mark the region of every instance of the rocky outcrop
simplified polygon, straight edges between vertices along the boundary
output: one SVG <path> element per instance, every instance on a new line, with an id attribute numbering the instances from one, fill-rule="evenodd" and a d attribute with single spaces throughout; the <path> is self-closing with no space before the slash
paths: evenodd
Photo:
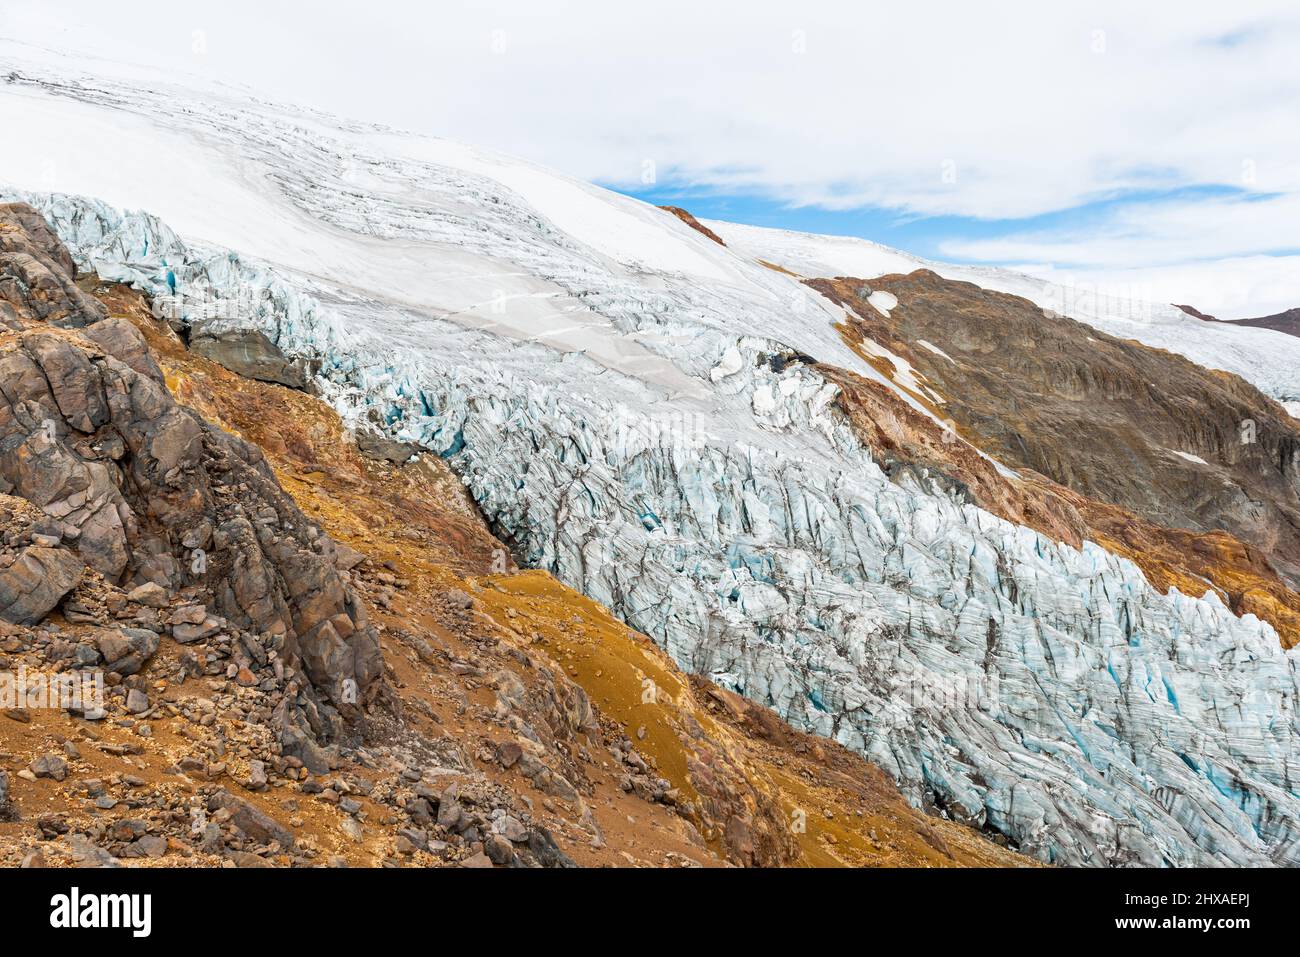
<path id="1" fill-rule="evenodd" d="M 678 206 L 665 205 L 658 207 L 673 215 L 684 223 L 718 244 L 725 246 L 725 242 L 712 230 L 703 224 L 688 211 Z"/>
<path id="2" fill-rule="evenodd" d="M 12 558 L 12 563 L 0 568 L 0 621 L 16 624 L 29 625 L 39 623 L 80 582 L 84 569 L 83 563 L 66 551 L 47 547 L 29 546 Z"/>
<path id="3" fill-rule="evenodd" d="M 1204 313 L 1195 307 L 1190 305 L 1182 304 L 1174 304 L 1176 308 L 1193 317 L 1205 321 L 1213 322 L 1218 321 L 1216 317 Z"/>
<path id="4" fill-rule="evenodd" d="M 236 373 L 252 379 L 279 384 L 292 388 L 303 389 L 307 386 L 308 376 L 304 363 L 287 359 L 279 348 L 261 331 L 253 329 L 229 329 L 209 333 L 201 331 L 192 338 L 190 345 L 195 352 L 218 363 Z"/>
<path id="5" fill-rule="evenodd" d="M 55 547 L 27 547 L 0 574 L 0 606 L 6 619 L 29 623 L 40 620 L 75 585 L 84 564 L 112 583 L 153 583 L 164 597 L 181 590 L 204 601 L 229 626 L 250 631 L 275 647 L 302 699 L 287 695 L 275 718 L 287 748 L 321 764 L 314 745 L 339 737 L 346 716 L 354 716 L 379 693 L 381 664 L 377 640 L 364 610 L 331 562 L 329 542 L 280 488 L 259 448 L 213 426 L 172 399 L 141 335 L 127 320 L 106 318 L 104 307 L 77 288 L 67 255 L 29 207 L 0 208 L 0 273 L 13 279 L 0 286 L 9 309 L 8 331 L 0 340 L 0 491 L 38 506 L 56 526 Z"/>
<path id="6" fill-rule="evenodd" d="M 361 452 L 372 458 L 399 465 L 408 461 L 415 454 L 416 448 L 407 443 L 400 442 L 392 439 L 380 431 L 367 428 L 359 428 L 356 433 L 356 443 Z"/>
<path id="7" fill-rule="evenodd" d="M 12 324 L 15 311 L 36 319 L 76 327 L 87 325 L 105 317 L 103 307 L 76 287 L 74 280 L 76 273 L 71 256 L 39 212 L 22 204 L 0 204 L 0 324 Z"/>

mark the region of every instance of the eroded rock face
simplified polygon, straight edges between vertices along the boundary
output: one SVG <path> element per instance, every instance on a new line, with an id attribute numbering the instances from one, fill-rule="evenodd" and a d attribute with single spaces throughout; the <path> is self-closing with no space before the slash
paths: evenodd
<path id="1" fill-rule="evenodd" d="M 8 304 L 11 316 L 16 309 L 36 319 L 81 327 L 105 317 L 103 306 L 75 286 L 76 271 L 71 257 L 39 212 L 23 204 L 0 204 L 0 303 Z"/>
<path id="2" fill-rule="evenodd" d="M 59 524 L 58 547 L 27 547 L 0 575 L 0 618 L 28 624 L 41 620 L 78 581 L 86 565 L 116 584 L 159 586 L 162 601 L 182 587 L 210 598 L 209 606 L 229 623 L 279 642 L 285 662 L 304 673 L 301 701 L 288 696 L 276 719 L 286 740 L 299 751 L 338 734 L 342 715 L 353 715 L 378 692 L 381 664 L 377 638 L 361 606 L 332 563 L 330 543 L 281 490 L 259 449 L 211 425 L 173 400 L 140 333 L 127 320 L 106 319 L 103 307 L 75 286 L 68 255 L 30 207 L 0 206 L 0 271 L 0 294 L 8 305 L 7 333 L 0 337 L 0 492 L 27 500 Z"/>

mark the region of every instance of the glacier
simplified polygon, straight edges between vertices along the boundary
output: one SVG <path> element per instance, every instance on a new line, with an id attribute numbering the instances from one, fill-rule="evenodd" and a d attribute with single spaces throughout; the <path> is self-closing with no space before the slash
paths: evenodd
<path id="1" fill-rule="evenodd" d="M 551 571 L 663 645 L 679 664 L 771 707 L 795 725 L 842 742 L 886 769 L 913 803 L 999 834 L 1038 859 L 1066 865 L 1294 865 L 1300 863 L 1300 731 L 1296 660 L 1264 621 L 1234 615 L 1214 595 L 1159 594 L 1135 565 L 1090 543 L 1077 550 L 978 509 L 921 475 L 890 480 L 865 451 L 834 403 L 836 389 L 796 358 L 803 354 L 887 382 L 842 343 L 833 325 L 844 314 L 795 280 L 714 243 L 662 211 L 504 156 L 265 103 L 236 91 L 86 74 L 70 63 L 19 60 L 0 47 L 0 113 L 19 130 L 33 125 L 61 157 L 55 193 L 15 150 L 0 158 L 4 199 L 30 201 L 46 215 L 82 267 L 143 289 L 192 327 L 253 326 L 317 371 L 313 387 L 356 428 L 377 429 L 444 458 L 521 561 Z"/>

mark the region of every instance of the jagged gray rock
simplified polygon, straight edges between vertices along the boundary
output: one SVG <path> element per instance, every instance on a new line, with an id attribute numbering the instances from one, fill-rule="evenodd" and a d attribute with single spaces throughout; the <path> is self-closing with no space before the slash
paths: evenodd
<path id="1" fill-rule="evenodd" d="M 309 381 L 304 363 L 286 358 L 283 352 L 260 330 L 237 328 L 206 333 L 201 331 L 191 339 L 190 348 L 195 352 L 218 363 L 231 371 L 248 378 L 284 385 L 291 388 L 304 389 Z"/>
<path id="2" fill-rule="evenodd" d="M 277 714 L 286 753 L 303 752 L 317 766 L 328 763 L 318 748 L 341 734 L 345 722 L 381 692 L 378 638 L 360 602 L 341 578 L 326 540 L 280 487 L 259 449 L 205 421 L 173 400 L 140 333 L 127 321 L 106 319 L 102 307 L 71 283 L 69 257 L 30 207 L 0 206 L 0 280 L 10 337 L 0 346 L 0 492 L 24 499 L 58 522 L 58 536 L 38 531 L 36 541 L 0 568 L 0 619 L 26 624 L 38 623 L 78 582 L 86 565 L 112 582 L 135 586 L 129 598 L 155 608 L 166 608 L 181 586 L 204 591 L 215 616 L 202 615 L 195 625 L 247 629 L 273 642 L 286 666 L 290 691 Z M 125 675 L 136 673 L 158 648 L 158 635 L 128 629 L 99 641 L 109 669 Z"/>
<path id="3" fill-rule="evenodd" d="M 32 546 L 23 550 L 8 568 L 0 568 L 0 619 L 13 624 L 30 625 L 39 623 L 80 581 L 85 569 L 85 564 L 69 552 L 60 549 Z"/>

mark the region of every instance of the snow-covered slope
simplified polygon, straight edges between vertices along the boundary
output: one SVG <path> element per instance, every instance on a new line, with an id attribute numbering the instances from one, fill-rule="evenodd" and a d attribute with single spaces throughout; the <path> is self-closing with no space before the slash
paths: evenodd
<path id="1" fill-rule="evenodd" d="M 318 389 L 356 424 L 370 421 L 449 460 L 487 515 L 528 561 L 550 569 L 662 643 L 678 661 L 861 751 L 892 772 L 913 800 L 1003 832 L 1027 852 L 1065 863 L 1300 863 L 1300 799 L 1293 784 L 1300 756 L 1296 661 L 1264 622 L 1233 616 L 1217 599 L 1158 594 L 1133 564 L 1091 545 L 1072 550 L 910 480 L 896 485 L 875 465 L 833 403 L 836 388 L 786 355 L 798 351 L 881 380 L 832 329 L 839 311 L 793 279 L 710 241 L 669 214 L 520 162 L 447 143 L 291 111 L 223 90 L 193 92 L 166 82 L 80 77 L 70 64 L 16 62 L 0 49 L 0 120 L 37 149 L 0 149 L 0 181 L 42 209 L 83 264 L 162 296 L 179 294 L 188 321 L 260 327 L 289 354 L 319 361 Z M 39 191 L 41 156 L 57 156 L 57 195 Z"/>
<path id="2" fill-rule="evenodd" d="M 1068 316 L 1109 333 L 1183 355 L 1201 365 L 1235 373 L 1283 403 L 1293 415 L 1300 406 L 1300 338 L 1271 330 L 1199 320 L 1170 304 L 1145 301 L 1134 291 L 1064 285 L 1003 268 L 952 264 L 927 260 L 862 239 L 821 235 L 713 221 L 701 221 L 743 257 L 772 263 L 806 278 L 854 277 L 868 279 L 891 273 L 906 273 L 927 268 L 948 279 L 969 282 L 987 289 L 1020 296 L 1048 310 Z"/>

